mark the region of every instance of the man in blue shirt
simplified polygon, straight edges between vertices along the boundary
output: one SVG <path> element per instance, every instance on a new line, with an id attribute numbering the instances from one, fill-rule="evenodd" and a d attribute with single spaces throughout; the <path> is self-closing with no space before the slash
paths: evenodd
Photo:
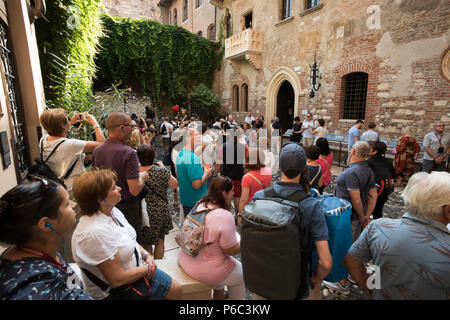
<path id="1" fill-rule="evenodd" d="M 203 171 L 200 159 L 194 152 L 196 146 L 200 145 L 200 134 L 195 129 L 188 129 L 188 134 L 184 136 L 184 146 L 180 151 L 176 159 L 176 165 L 180 194 L 180 202 L 183 207 L 184 215 L 185 217 L 195 205 L 197 201 L 201 199 L 201 197 L 207 193 L 206 183 L 212 172 L 212 168 Z"/>
<path id="2" fill-rule="evenodd" d="M 354 280 L 363 288 L 373 293 L 373 299 L 406 300 L 436 300 L 448 300 L 450 284 L 450 260 L 449 255 L 450 233 L 446 226 L 450 221 L 450 174 L 445 172 L 434 172 L 430 174 L 421 172 L 412 176 L 402 194 L 403 198 L 407 205 L 409 211 L 400 219 L 392 219 L 382 218 L 371 222 L 358 239 L 352 246 L 345 257 L 344 262 Z M 371 260 L 374 264 L 376 273 L 369 277 L 366 272 L 364 264 Z"/>
<path id="3" fill-rule="evenodd" d="M 355 125 L 350 128 L 348 132 L 348 155 L 350 155 L 350 151 L 353 146 L 356 142 L 360 140 L 360 131 L 358 130 L 361 130 L 364 124 L 364 121 L 360 119 L 358 119 L 355 124 Z M 347 160 L 347 164 L 348 164 L 349 158 L 348 156 Z"/>
<path id="4" fill-rule="evenodd" d="M 308 197 L 299 204 L 303 207 L 303 212 L 306 222 L 309 226 L 309 231 L 310 239 L 317 249 L 319 260 L 317 269 L 312 271 L 312 278 L 306 281 L 314 287 L 313 291 L 305 297 L 320 299 L 320 285 L 322 281 L 332 269 L 332 260 L 328 245 L 328 230 L 325 218 L 325 214 L 318 200 L 312 197 Z M 281 172 L 281 181 L 276 181 L 273 187 L 275 192 L 286 199 L 298 190 L 304 190 L 304 188 L 300 183 L 300 177 L 306 165 L 306 154 L 303 148 L 297 143 L 289 143 L 282 148 L 279 159 L 279 165 Z M 253 199 L 260 199 L 264 198 L 264 189 L 255 193 Z"/>

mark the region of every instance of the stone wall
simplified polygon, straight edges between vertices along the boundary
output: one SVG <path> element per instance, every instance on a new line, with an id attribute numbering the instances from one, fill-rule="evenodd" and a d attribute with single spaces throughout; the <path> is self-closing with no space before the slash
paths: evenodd
<path id="1" fill-rule="evenodd" d="M 156 20 L 162 23 L 161 8 L 156 5 L 161 1 L 159 0 L 103 0 L 103 4 L 105 7 L 107 13 L 113 16 L 122 17 L 127 17 L 137 19 L 143 19 Z"/>
<path id="2" fill-rule="evenodd" d="M 228 112 L 232 111 L 232 86 L 247 83 L 249 90 L 249 109 L 255 114 L 263 114 L 270 118 L 277 114 L 276 96 L 283 79 L 289 81 L 294 88 L 296 106 L 294 113 L 302 118 L 302 112 L 311 111 L 316 118 L 325 118 L 331 133 L 346 133 L 355 120 L 342 118 L 343 110 L 342 78 L 352 72 L 364 72 L 368 74 L 368 83 L 365 114 L 365 122 L 374 121 L 382 136 L 397 138 L 403 126 L 408 125 L 415 127 L 417 139 L 421 140 L 426 132 L 430 131 L 435 120 L 442 120 L 450 126 L 450 82 L 441 71 L 443 63 L 448 69 L 449 63 L 445 64 L 443 60 L 450 45 L 450 4 L 448 0 L 421 1 L 417 0 L 323 0 L 321 6 L 305 12 L 304 1 L 293 1 L 292 17 L 280 21 L 280 1 L 260 1 L 256 0 L 240 1 L 224 0 L 221 4 L 222 12 L 231 12 L 233 36 L 241 31 L 242 14 L 252 11 L 253 19 L 252 29 L 263 32 L 262 66 L 258 69 L 243 60 L 225 60 L 223 69 L 216 76 L 214 87 L 221 99 L 223 109 Z M 315 53 L 322 77 L 321 86 L 313 98 L 308 98 L 311 87 L 309 82 L 310 70 Z M 236 112 L 237 118 L 243 118 L 243 112 Z M 239 65 L 237 70 L 229 62 Z"/>

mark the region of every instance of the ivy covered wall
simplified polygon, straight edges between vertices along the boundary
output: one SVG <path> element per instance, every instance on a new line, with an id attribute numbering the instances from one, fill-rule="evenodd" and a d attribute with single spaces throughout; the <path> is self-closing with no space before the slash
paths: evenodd
<path id="1" fill-rule="evenodd" d="M 220 66 L 222 55 L 220 42 L 213 42 L 193 34 L 178 26 L 164 25 L 155 21 L 112 17 L 104 14 L 102 17 L 106 35 L 100 39 L 100 49 L 96 61 L 98 70 L 97 75 L 97 83 L 104 85 L 121 82 L 127 84 L 136 80 L 142 94 L 148 94 L 156 107 L 160 107 L 162 95 L 168 104 L 180 104 L 184 102 L 191 89 L 195 86 L 201 84 L 211 87 L 214 75 L 214 70 Z"/>
<path id="2" fill-rule="evenodd" d="M 54 0 L 46 2 L 47 6 L 46 17 L 48 21 L 42 19 L 36 20 L 36 30 L 47 105 L 51 107 L 61 107 L 67 110 L 85 110 L 90 102 L 92 95 L 92 84 L 96 69 L 94 60 L 98 47 L 98 40 L 103 33 L 100 8 L 101 0 Z"/>

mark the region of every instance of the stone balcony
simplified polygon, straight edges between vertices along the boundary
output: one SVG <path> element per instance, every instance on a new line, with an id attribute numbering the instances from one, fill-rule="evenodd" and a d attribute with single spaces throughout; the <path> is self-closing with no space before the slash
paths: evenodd
<path id="1" fill-rule="evenodd" d="M 225 57 L 228 62 L 232 65 L 236 72 L 240 72 L 240 66 L 241 62 L 246 61 L 250 63 L 255 69 L 259 70 L 261 67 L 262 54 L 263 42 L 263 33 L 249 28 L 225 40 Z"/>

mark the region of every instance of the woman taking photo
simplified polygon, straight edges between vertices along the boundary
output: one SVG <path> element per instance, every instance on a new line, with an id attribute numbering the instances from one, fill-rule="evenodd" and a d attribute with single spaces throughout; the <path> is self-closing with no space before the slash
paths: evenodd
<path id="1" fill-rule="evenodd" d="M 237 240 L 233 215 L 229 210 L 231 205 L 231 200 L 234 194 L 233 182 L 230 178 L 222 176 L 217 176 L 212 180 L 207 194 L 199 201 L 196 211 L 200 211 L 208 208 L 212 210 L 205 216 L 204 242 L 208 244 L 200 250 L 196 257 L 192 257 L 180 249 L 178 259 L 178 263 L 189 276 L 199 281 L 215 285 L 213 299 L 220 300 L 228 298 L 228 295 L 231 300 L 241 300 L 244 298 L 245 290 L 241 263 L 231 256 L 240 253 L 240 242 Z M 228 293 L 224 289 L 225 284 L 228 288 Z"/>
<path id="2" fill-rule="evenodd" d="M 116 184 L 117 177 L 114 171 L 107 169 L 100 169 L 94 168 L 82 174 L 75 180 L 73 190 L 75 198 L 81 209 L 81 217 L 72 238 L 72 250 L 74 258 L 83 273 L 83 279 L 87 290 L 94 299 L 133 300 L 177 299 L 181 293 L 181 286 L 167 274 L 157 268 L 152 255 L 150 254 L 136 242 L 136 232 L 123 215 L 115 206 L 121 199 L 120 188 Z"/>
<path id="3" fill-rule="evenodd" d="M 41 124 L 48 134 L 44 134 L 40 142 L 40 147 L 42 151 L 44 159 L 48 156 L 57 145 L 62 142 L 48 161 L 47 165 L 54 171 L 58 178 L 62 179 L 72 166 L 74 166 L 69 176 L 65 179 L 64 183 L 70 193 L 72 189 L 73 180 L 85 170 L 84 163 L 84 154 L 92 151 L 106 139 L 95 117 L 86 112 L 77 114 L 70 119 L 62 108 L 48 109 L 43 112 L 40 117 Z M 96 141 L 86 141 L 67 138 L 67 133 L 72 125 L 80 124 L 87 121 L 95 130 Z"/>
<path id="4" fill-rule="evenodd" d="M 70 229 L 75 222 L 74 204 L 69 198 L 68 192 L 60 185 L 50 180 L 41 179 L 34 182 L 17 186 L 6 193 L 0 200 L 0 241 L 12 246 L 0 255 L 0 300 L 90 300 L 89 294 L 84 291 L 82 283 L 68 264 L 57 251 L 62 235 Z"/>

